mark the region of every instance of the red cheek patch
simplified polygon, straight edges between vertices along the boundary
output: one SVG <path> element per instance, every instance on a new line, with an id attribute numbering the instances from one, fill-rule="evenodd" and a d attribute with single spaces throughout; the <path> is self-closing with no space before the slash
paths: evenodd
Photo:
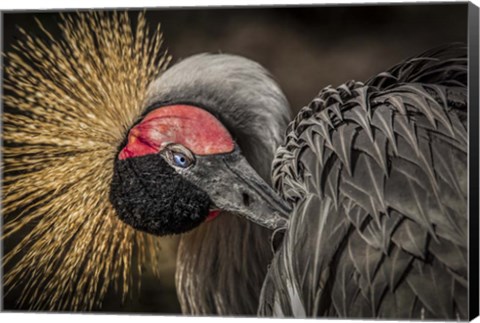
<path id="1" fill-rule="evenodd" d="M 217 209 L 215 210 L 213 210 L 209 211 L 207 218 L 206 218 L 205 222 L 209 222 L 216 218 L 220 213 L 221 211 Z"/>
<path id="2" fill-rule="evenodd" d="M 183 145 L 197 155 L 208 155 L 224 153 L 228 153 L 234 150 L 234 142 L 231 136 L 224 126 L 215 117 L 205 110 L 193 106 L 185 105 L 174 105 L 159 108 L 147 114 L 141 122 L 131 129 L 128 135 L 128 143 L 121 151 L 119 155 L 119 159 L 123 159 L 157 153 L 163 149 L 167 144 L 174 143 Z"/>

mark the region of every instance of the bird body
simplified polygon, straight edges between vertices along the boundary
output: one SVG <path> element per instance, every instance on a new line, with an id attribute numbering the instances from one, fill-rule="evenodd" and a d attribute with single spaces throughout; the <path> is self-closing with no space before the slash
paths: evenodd
<path id="1" fill-rule="evenodd" d="M 463 319 L 467 317 L 467 134 L 466 48 L 455 46 L 428 52 L 404 62 L 367 82 L 349 82 L 336 88 L 327 87 L 307 106 L 301 110 L 289 127 L 285 141 L 275 156 L 273 175 L 275 186 L 294 207 L 281 249 L 277 252 L 264 285 L 260 313 L 269 316 L 305 316 Z"/>
<path id="2" fill-rule="evenodd" d="M 44 285 L 48 287 L 32 307 L 89 308 L 103 296 L 111 280 L 129 281 L 127 273 L 133 252 L 132 239 L 139 245 L 139 263 L 158 252 L 155 235 L 181 234 L 177 257 L 176 286 L 183 313 L 190 314 L 369 317 L 404 318 L 466 318 L 467 254 L 466 169 L 466 49 L 457 46 L 430 52 L 407 61 L 365 83 L 349 82 L 336 88 L 327 87 L 289 123 L 289 104 L 279 87 L 259 64 L 238 56 L 222 54 L 199 54 L 180 61 L 156 77 L 156 62 L 161 70 L 164 61 L 139 53 L 158 53 L 161 42 L 159 36 L 150 44 L 140 31 L 132 44 L 126 16 L 116 16 L 112 25 L 107 18 L 80 16 L 80 28 L 67 18 L 68 50 L 59 45 L 49 52 L 43 43 L 27 42 L 27 60 L 12 55 L 13 66 L 6 70 L 14 95 L 6 98 L 10 106 L 18 105 L 19 112 L 6 115 L 6 159 L 11 167 L 7 182 L 6 209 L 40 207 L 24 217 L 20 216 L 7 222 L 7 235 L 25 228 L 30 221 L 40 219 L 29 235 L 6 258 L 11 262 L 24 247 L 27 251 L 6 279 L 10 285 L 27 277 L 24 298 L 35 299 Z M 98 32 L 92 41 L 89 18 L 98 26 L 123 26 L 125 37 Z M 28 178 L 39 178 L 40 190 L 33 194 L 27 184 Z M 39 166 L 37 161 L 59 167 L 61 177 Z M 75 292 L 77 280 L 88 295 L 84 299 Z M 50 59 L 31 68 L 28 62 L 45 56 Z M 33 89 L 37 83 L 46 84 L 39 97 Z M 132 64 L 123 65 L 124 53 L 130 53 Z M 71 51 L 83 60 L 73 61 L 66 59 Z M 51 70 L 50 74 L 35 73 L 36 69 Z M 132 107 L 124 106 L 134 92 Z M 97 71 L 94 77 L 75 78 Z M 19 193 L 18 188 L 25 188 L 31 195 Z M 90 50 L 98 42 L 99 53 Z M 42 93 L 54 93 L 44 101 Z M 65 108 L 65 100 L 72 104 L 71 110 Z M 79 48 L 75 42 L 91 44 Z M 76 87 L 86 95 L 75 94 Z M 137 31 L 145 26 L 141 19 Z M 65 62 L 55 67 L 53 61 Z M 28 157 L 38 151 L 39 157 Z"/>

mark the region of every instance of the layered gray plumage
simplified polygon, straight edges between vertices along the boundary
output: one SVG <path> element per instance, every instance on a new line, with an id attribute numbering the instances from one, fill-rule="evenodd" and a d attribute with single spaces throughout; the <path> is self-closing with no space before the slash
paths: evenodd
<path id="1" fill-rule="evenodd" d="M 305 316 L 467 319 L 467 66 L 466 47 L 450 46 L 422 54 L 404 62 L 364 83 L 351 81 L 336 88 L 327 87 L 307 106 L 302 109 L 288 128 L 284 144 L 278 149 L 273 166 L 273 185 L 294 208 L 283 242 L 270 267 L 262 292 L 259 314 L 267 316 Z"/>
<path id="2" fill-rule="evenodd" d="M 148 111 L 162 105 L 183 103 L 190 104 L 203 108 L 217 117 L 229 131 L 249 163 L 266 181 L 270 184 L 271 163 L 276 148 L 280 143 L 289 118 L 289 107 L 284 95 L 265 69 L 255 62 L 238 56 L 221 54 L 200 54 L 188 58 L 171 67 L 150 86 L 148 98 L 145 104 Z M 234 214 L 223 214 L 213 221 L 205 223 L 191 232 L 181 236 L 177 257 L 176 279 L 177 291 L 183 314 L 253 315 L 257 313 L 260 290 L 273 255 L 270 243 L 271 232 Z"/>

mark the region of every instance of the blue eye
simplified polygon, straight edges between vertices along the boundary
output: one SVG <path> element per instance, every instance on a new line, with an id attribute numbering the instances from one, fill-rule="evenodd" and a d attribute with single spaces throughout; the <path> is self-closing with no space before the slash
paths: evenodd
<path id="1" fill-rule="evenodd" d="M 177 152 L 173 154 L 173 160 L 175 165 L 182 168 L 186 168 L 191 165 L 191 160 L 183 154 L 178 152 Z"/>

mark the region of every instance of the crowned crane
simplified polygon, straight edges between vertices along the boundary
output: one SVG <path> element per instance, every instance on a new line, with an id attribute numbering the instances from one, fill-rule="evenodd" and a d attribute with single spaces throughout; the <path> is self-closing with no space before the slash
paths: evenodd
<path id="1" fill-rule="evenodd" d="M 156 61 L 137 54 L 155 52 L 158 42 L 143 44 L 143 37 L 136 37 L 133 45 L 118 35 L 103 35 L 106 25 L 93 18 L 93 43 L 84 18 L 82 29 L 67 21 L 67 36 L 78 44 L 70 48 L 79 58 L 63 66 L 56 49 L 47 53 L 52 56 L 47 82 L 29 82 L 28 74 L 43 78 L 45 74 L 21 73 L 26 64 L 16 64 L 6 72 L 25 84 L 44 86 L 42 94 L 25 101 L 9 96 L 6 101 L 25 110 L 37 99 L 37 117 L 7 115 L 8 140 L 32 145 L 40 158 L 13 147 L 5 152 L 16 168 L 28 172 L 12 178 L 21 181 L 7 187 L 15 193 L 6 203 L 12 209 L 36 198 L 30 219 L 41 221 L 7 260 L 12 258 L 25 246 L 26 254 L 7 282 L 26 277 L 29 261 L 42 270 L 27 286 L 40 283 L 47 287 L 37 303 L 46 299 L 50 287 L 53 299 L 67 305 L 70 300 L 61 300 L 63 290 L 75 291 L 75 281 L 92 295 L 103 295 L 108 285 L 95 285 L 91 280 L 106 281 L 127 262 L 132 251 L 125 246 L 142 231 L 151 234 L 139 241 L 151 241 L 153 235 L 182 234 L 177 257 L 176 286 L 183 313 L 190 314 L 221 314 L 310 317 L 467 318 L 467 212 L 466 49 L 458 45 L 431 51 L 406 61 L 364 83 L 350 81 L 336 88 L 327 87 L 289 123 L 289 105 L 278 85 L 260 65 L 245 58 L 223 54 L 200 54 L 180 61 L 152 81 L 144 97 L 134 88 L 152 77 L 151 68 Z M 21 97 L 37 87 L 9 85 Z M 136 230 L 129 231 L 113 222 L 112 213 Z M 35 163 L 39 160 L 56 165 L 58 175 Z M 99 59 L 89 51 L 92 46 L 106 47 Z M 34 190 L 24 180 L 48 181 Z M 13 221 L 6 233 L 23 228 Z M 50 84 L 60 78 L 66 82 L 61 88 Z M 132 81 L 140 66 L 148 70 Z M 64 129 L 58 138 L 52 135 L 52 130 Z M 132 56 L 133 64 L 124 61 L 125 53 Z M 55 215 L 66 214 L 60 224 Z M 71 83 L 80 94 L 71 94 Z M 59 257 L 55 250 L 66 245 Z M 84 217 L 85 209 L 96 216 Z M 83 299 L 72 298 L 75 306 Z M 39 57 L 26 52 L 33 61 Z M 57 92 L 50 96 L 49 85 Z M 124 51 L 131 44 L 132 52 Z"/>

